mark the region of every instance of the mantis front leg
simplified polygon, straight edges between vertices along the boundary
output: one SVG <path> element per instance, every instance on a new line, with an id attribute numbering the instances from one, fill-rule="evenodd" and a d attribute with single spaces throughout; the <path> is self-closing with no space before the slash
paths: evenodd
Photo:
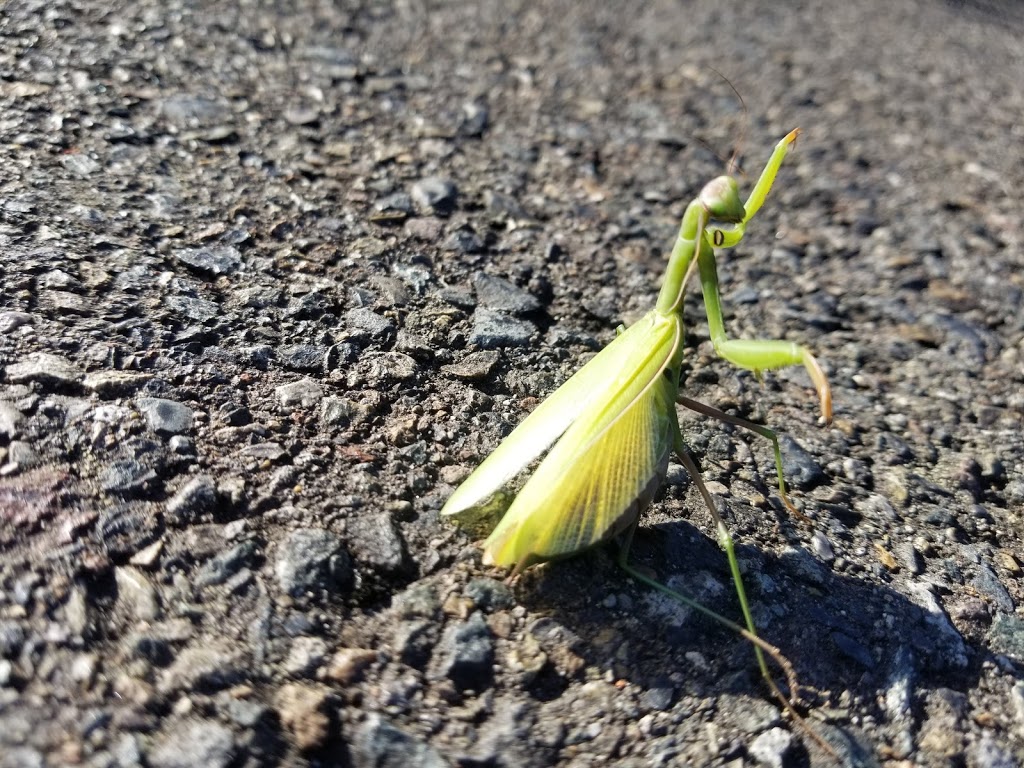
<path id="1" fill-rule="evenodd" d="M 735 179 L 723 175 L 705 185 L 698 197 L 686 209 L 656 309 L 664 313 L 679 311 L 686 283 L 696 261 L 700 276 L 712 341 L 717 354 L 736 365 L 757 372 L 798 364 L 806 368 L 818 393 L 823 417 L 827 424 L 832 418 L 831 391 L 826 377 L 817 361 L 806 347 L 781 340 L 731 340 L 726 335 L 720 300 L 715 248 L 732 248 L 743 239 L 747 224 L 760 209 L 772 186 L 782 162 L 799 133 L 798 129 L 791 132 L 778 143 L 746 202 L 741 204 Z"/>
<path id="2" fill-rule="evenodd" d="M 701 241 L 698 257 L 698 265 L 712 343 L 717 354 L 735 365 L 755 372 L 802 364 L 808 372 L 819 397 L 822 416 L 826 423 L 830 423 L 832 418 L 832 400 L 830 387 L 826 376 L 812 353 L 804 346 L 782 340 L 765 340 L 728 339 L 725 331 L 714 251 L 705 239 Z"/>

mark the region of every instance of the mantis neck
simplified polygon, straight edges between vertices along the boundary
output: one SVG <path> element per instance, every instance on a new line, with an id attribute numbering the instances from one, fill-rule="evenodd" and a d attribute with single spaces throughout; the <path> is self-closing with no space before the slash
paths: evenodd
<path id="1" fill-rule="evenodd" d="M 685 286 L 691 264 L 698 251 L 697 244 L 698 239 L 703 239 L 701 222 L 703 207 L 699 200 L 694 200 L 686 208 L 680 227 L 679 233 L 670 257 L 665 276 L 655 310 L 664 315 L 680 311 Z"/>

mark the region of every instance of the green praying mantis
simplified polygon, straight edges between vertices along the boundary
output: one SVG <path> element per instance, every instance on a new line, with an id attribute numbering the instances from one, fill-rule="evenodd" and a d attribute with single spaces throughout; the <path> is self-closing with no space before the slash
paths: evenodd
<path id="1" fill-rule="evenodd" d="M 831 391 L 825 373 L 807 348 L 787 341 L 729 339 L 725 333 L 714 249 L 732 248 L 744 238 L 746 226 L 763 205 L 785 156 L 798 136 L 798 128 L 779 141 L 746 202 L 741 202 L 736 180 L 726 174 L 707 183 L 685 211 L 655 308 L 623 332 L 541 404 L 498 447 L 451 495 L 440 514 L 461 517 L 489 504 L 527 467 L 547 452 L 484 543 L 484 563 L 513 568 L 513 576 L 533 564 L 572 555 L 618 535 L 625 534 L 618 562 L 630 575 L 735 629 L 753 643 L 760 669 L 775 695 L 790 706 L 769 673 L 764 654 L 768 654 L 786 671 L 791 697 L 798 696 L 793 668 L 778 650 L 759 637 L 752 619 L 730 535 L 684 443 L 675 406 L 677 402 L 706 415 L 755 431 L 773 443 L 780 496 L 789 508 L 778 438 L 770 429 L 724 413 L 680 395 L 680 373 L 683 354 L 683 297 L 691 273 L 699 273 L 712 342 L 717 354 L 739 367 L 757 372 L 800 364 L 806 368 L 817 392 L 825 423 L 832 419 Z M 674 453 L 689 472 L 714 521 L 719 542 L 727 554 L 745 624 L 745 628 L 647 576 L 626 561 L 641 511 L 649 504 L 666 474 L 669 457 Z"/>

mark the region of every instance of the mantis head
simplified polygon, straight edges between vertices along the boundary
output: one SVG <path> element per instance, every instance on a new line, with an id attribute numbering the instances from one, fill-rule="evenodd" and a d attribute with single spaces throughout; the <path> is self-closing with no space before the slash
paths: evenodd
<path id="1" fill-rule="evenodd" d="M 711 219 L 725 223 L 738 223 L 744 221 L 746 217 L 746 211 L 739 195 L 738 185 L 734 178 L 723 175 L 706 184 L 700 192 L 699 199 L 701 204 L 708 213 Z"/>

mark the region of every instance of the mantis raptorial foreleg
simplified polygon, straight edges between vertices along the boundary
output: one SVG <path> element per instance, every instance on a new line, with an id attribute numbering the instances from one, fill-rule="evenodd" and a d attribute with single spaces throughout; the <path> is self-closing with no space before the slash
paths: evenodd
<path id="1" fill-rule="evenodd" d="M 743 206 L 744 213 L 735 223 L 724 225 L 716 224 L 714 219 L 718 214 L 709 207 L 713 218 L 704 229 L 704 237 L 698 245 L 697 261 L 712 343 L 717 354 L 737 366 L 757 372 L 801 364 L 807 370 L 818 394 L 823 418 L 827 424 L 832 420 L 832 398 L 827 378 L 814 356 L 806 347 L 783 340 L 763 340 L 729 339 L 725 331 L 714 248 L 728 248 L 737 244 L 744 236 L 746 224 L 759 210 L 770 190 L 782 161 L 800 131 L 794 130 L 779 142 L 748 199 Z M 706 188 L 700 195 L 717 194 L 720 190 Z M 732 179 L 723 176 L 719 181 Z"/>
<path id="2" fill-rule="evenodd" d="M 764 340 L 728 339 L 725 331 L 718 285 L 717 268 L 713 250 L 709 247 L 701 249 L 698 260 L 702 288 L 712 343 L 717 354 L 737 366 L 756 372 L 800 364 L 808 371 L 819 397 L 823 419 L 828 424 L 832 418 L 832 401 L 830 388 L 827 378 L 813 354 L 804 346 L 782 340 Z"/>

